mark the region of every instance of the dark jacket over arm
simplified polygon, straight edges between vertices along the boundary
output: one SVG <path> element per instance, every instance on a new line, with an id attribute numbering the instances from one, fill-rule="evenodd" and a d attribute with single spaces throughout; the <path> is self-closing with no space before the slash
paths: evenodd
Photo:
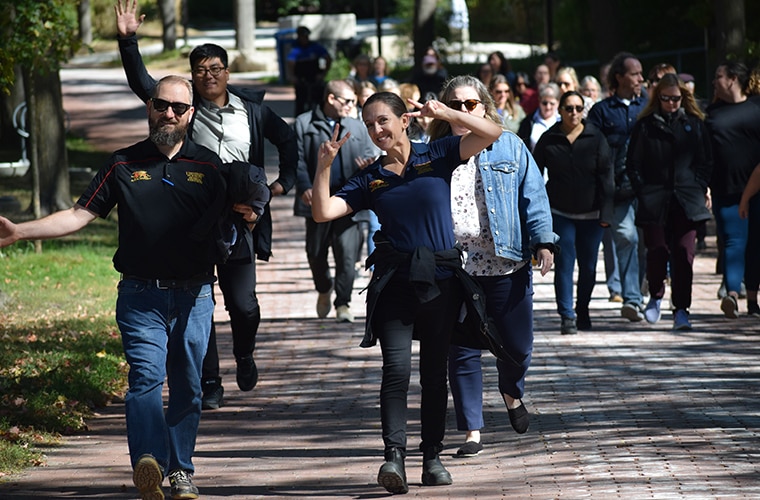
<path id="1" fill-rule="evenodd" d="M 295 135 L 286 122 L 263 103 L 264 92 L 228 85 L 229 92 L 237 96 L 244 102 L 248 115 L 250 134 L 250 147 L 248 158 L 238 159 L 259 166 L 265 166 L 265 138 L 277 148 L 279 156 L 279 172 L 276 180 L 283 188 L 286 193 L 292 188 L 295 183 L 298 158 Z M 143 102 L 148 100 L 157 82 L 147 71 L 140 54 L 136 35 L 117 39 L 123 65 L 130 88 Z M 253 235 L 255 254 L 260 260 L 268 260 L 271 255 L 272 225 L 271 215 L 267 209 L 254 228 Z M 202 102 L 196 90 L 194 96 L 194 104 L 197 108 Z M 190 123 L 189 134 L 193 138 L 194 118 Z"/>

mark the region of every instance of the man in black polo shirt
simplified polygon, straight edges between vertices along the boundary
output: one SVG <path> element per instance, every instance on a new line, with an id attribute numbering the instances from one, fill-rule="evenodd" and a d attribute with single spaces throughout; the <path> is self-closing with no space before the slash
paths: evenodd
<path id="1" fill-rule="evenodd" d="M 189 57 L 195 94 L 193 103 L 197 111 L 189 126 L 188 134 L 193 141 L 217 153 L 225 163 L 236 161 L 247 162 L 263 168 L 265 156 L 265 139 L 277 148 L 279 156 L 279 176 L 270 185 L 272 195 L 284 195 L 296 183 L 297 147 L 295 136 L 289 126 L 263 102 L 264 92 L 229 85 L 228 53 L 219 45 L 207 43 L 194 48 Z M 268 208 L 253 228 L 243 225 L 238 227 L 239 238 L 228 261 L 216 267 L 226 309 L 229 313 L 236 367 L 236 381 L 241 391 L 252 391 L 258 382 L 258 370 L 253 357 L 261 315 L 256 292 L 256 259 L 267 260 L 271 257 L 272 227 L 271 215 Z M 131 89 L 143 101 L 147 100 L 155 82 L 146 69 L 139 52 L 136 34 L 144 19 L 144 15 L 137 16 L 137 1 L 119 0 L 115 5 L 119 48 L 126 76 Z M 224 390 L 221 379 L 215 329 L 212 324 L 212 331 L 203 368 L 203 409 L 216 409 L 222 406 Z"/>
<path id="2" fill-rule="evenodd" d="M 134 481 L 143 499 L 164 499 L 161 487 L 164 476 L 168 474 L 173 498 L 197 498 L 198 492 L 191 479 L 194 471 L 192 460 L 201 411 L 201 365 L 207 348 L 214 307 L 212 295 L 214 230 L 227 204 L 226 185 L 220 171 L 221 161 L 216 154 L 186 138 L 188 124 L 194 112 L 191 84 L 180 76 L 167 76 L 160 81 L 147 105 L 150 133 L 148 139 L 114 153 L 108 164 L 97 173 L 84 193 L 73 207 L 38 220 L 17 224 L 0 216 L 0 248 L 18 241 L 55 238 L 76 232 L 99 216 L 105 218 L 118 203 L 119 245 L 113 259 L 115 269 L 122 274 L 116 306 L 116 318 L 121 334 L 125 355 L 130 367 L 129 386 L 125 401 L 128 440 Z M 167 376 L 170 389 L 168 408 L 164 414 L 162 388 Z M 248 222 L 256 219 L 254 212 L 235 205 L 233 209 L 240 212 Z"/>

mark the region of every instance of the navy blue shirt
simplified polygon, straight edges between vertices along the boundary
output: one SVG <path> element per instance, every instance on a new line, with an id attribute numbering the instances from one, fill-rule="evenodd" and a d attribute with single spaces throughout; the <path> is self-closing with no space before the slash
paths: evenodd
<path id="1" fill-rule="evenodd" d="M 453 170 L 462 163 L 460 156 L 460 137 L 453 136 L 434 141 L 429 144 L 413 143 L 410 157 L 402 177 L 383 168 L 379 160 L 350 178 L 336 195 L 344 199 L 354 212 L 371 208 L 378 216 L 382 233 L 398 252 L 411 253 L 418 247 L 426 247 L 435 252 L 453 248 L 455 244 L 450 205 L 450 181 Z"/>

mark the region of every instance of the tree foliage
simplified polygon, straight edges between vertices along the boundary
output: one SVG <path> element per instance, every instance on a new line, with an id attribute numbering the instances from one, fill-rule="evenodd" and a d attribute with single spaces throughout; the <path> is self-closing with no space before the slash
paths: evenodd
<path id="1" fill-rule="evenodd" d="M 7 93 L 14 84 L 14 66 L 18 65 L 33 73 L 43 73 L 49 71 L 57 71 L 62 63 L 79 47 L 78 30 L 78 15 L 76 3 L 65 0 L 0 0 L 0 89 Z"/>

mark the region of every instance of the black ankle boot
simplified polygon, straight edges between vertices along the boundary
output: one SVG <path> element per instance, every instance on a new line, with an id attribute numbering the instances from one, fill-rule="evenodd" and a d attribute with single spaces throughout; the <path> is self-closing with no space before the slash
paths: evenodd
<path id="1" fill-rule="evenodd" d="M 379 485 L 383 486 L 388 492 L 396 494 L 403 494 L 408 492 L 408 486 L 405 472 L 404 457 L 404 451 L 395 447 L 385 451 L 385 458 L 386 462 L 382 465 L 379 471 L 377 480 Z"/>
<path id="2" fill-rule="evenodd" d="M 427 486 L 452 485 L 452 479 L 450 474 L 441 463 L 439 457 L 439 447 L 423 448 L 423 461 L 422 484 Z"/>

